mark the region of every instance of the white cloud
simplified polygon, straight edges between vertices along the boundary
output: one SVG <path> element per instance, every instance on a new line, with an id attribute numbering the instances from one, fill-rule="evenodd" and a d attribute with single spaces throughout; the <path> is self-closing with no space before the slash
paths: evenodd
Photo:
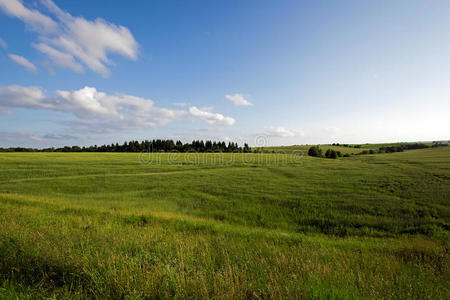
<path id="1" fill-rule="evenodd" d="M 42 14 L 36 10 L 26 8 L 20 1 L 16 0 L 0 0 L 0 6 L 8 15 L 19 18 L 33 30 L 38 32 L 47 33 L 54 33 L 58 32 L 58 27 L 57 23 L 47 16 Z"/>
<path id="2" fill-rule="evenodd" d="M 41 43 L 39 44 L 33 44 L 34 47 L 40 51 L 48 56 L 53 63 L 54 64 L 60 67 L 70 69 L 78 73 L 80 73 L 84 71 L 84 69 L 82 65 L 76 62 L 75 58 L 70 54 L 57 50 L 45 44 Z"/>
<path id="3" fill-rule="evenodd" d="M 73 91 L 58 90 L 55 97 L 47 96 L 41 88 L 37 87 L 7 86 L 0 88 L 0 109 L 6 110 L 18 107 L 36 109 L 54 110 L 73 114 L 77 119 L 61 122 L 75 130 L 81 130 L 100 133 L 105 132 L 113 132 L 120 130 L 138 129 L 162 126 L 186 116 L 188 116 L 202 120 L 209 124 L 232 125 L 236 120 L 219 114 L 200 110 L 193 106 L 187 111 L 157 107 L 153 100 L 124 94 L 109 94 L 97 91 L 95 87 L 86 87 Z"/>
<path id="4" fill-rule="evenodd" d="M 9 107 L 41 108 L 44 109 L 53 109 L 53 104 L 49 103 L 43 92 L 41 88 L 37 87 L 24 87 L 15 85 L 11 85 L 13 86 L 0 87 L 0 107 L 8 108 Z"/>
<path id="5" fill-rule="evenodd" d="M 129 95 L 109 95 L 103 92 L 99 92 L 94 88 L 90 87 L 86 87 L 75 91 L 57 91 L 58 98 L 62 100 L 64 110 L 69 110 L 81 119 L 90 119 L 101 120 L 102 123 L 114 121 L 113 127 L 121 127 L 125 129 L 153 127 L 164 125 L 177 119 L 184 115 L 184 111 L 161 108 L 155 106 L 152 100 Z"/>
<path id="6" fill-rule="evenodd" d="M 236 120 L 230 117 L 225 117 L 224 115 L 207 111 L 201 110 L 194 106 L 193 106 L 189 108 L 189 113 L 192 117 L 197 118 L 206 122 L 209 124 L 216 125 L 226 125 L 230 126 L 234 124 Z"/>
<path id="7" fill-rule="evenodd" d="M 245 98 L 243 94 L 237 93 L 236 94 L 230 95 L 225 95 L 225 98 L 231 102 L 236 106 L 252 106 L 253 104 L 246 99 Z"/>
<path id="8" fill-rule="evenodd" d="M 206 112 L 208 112 L 212 113 L 213 109 L 213 107 L 211 106 L 202 106 L 204 107 L 200 107 L 199 110 Z"/>
<path id="9" fill-rule="evenodd" d="M 56 19 L 56 21 L 38 11 L 27 8 L 18 0 L 0 0 L 0 6 L 8 15 L 19 18 L 33 30 L 39 33 L 39 43 L 34 43 L 33 46 L 44 54 L 57 66 L 64 68 L 68 68 L 77 72 L 81 72 L 84 70 L 83 65 L 95 72 L 99 73 L 106 78 L 110 73 L 110 69 L 107 67 L 113 63 L 108 57 L 108 53 L 115 53 L 126 57 L 133 60 L 137 60 L 138 49 L 138 45 L 128 28 L 110 23 L 100 18 L 93 21 L 86 20 L 82 17 L 74 17 L 68 13 L 62 10 L 50 0 L 41 0 L 41 2 Z"/>
<path id="10" fill-rule="evenodd" d="M 8 56 L 11 60 L 20 65 L 31 71 L 32 71 L 36 72 L 37 70 L 36 66 L 27 59 L 24 57 L 14 54 L 8 54 Z"/>
<path id="11" fill-rule="evenodd" d="M 264 134 L 271 137 L 290 137 L 301 136 L 305 134 L 302 131 L 298 130 L 294 130 L 288 129 L 284 127 L 270 127 L 264 131 L 266 132 L 262 133 Z"/>
<path id="12" fill-rule="evenodd" d="M 90 126 L 99 126 L 103 128 L 128 129 L 154 127 L 164 125 L 185 115 L 185 111 L 174 110 L 156 107 L 153 101 L 148 99 L 127 95 L 109 95 L 105 93 L 99 92 L 94 88 L 90 87 L 86 87 L 75 91 L 56 91 L 56 97 L 49 97 L 45 95 L 41 88 L 35 87 L 8 86 L 6 87 L 0 87 L 0 107 L 17 107 L 52 110 L 66 112 L 74 114 L 79 120 L 70 122 L 79 126 L 87 123 Z"/>
<path id="13" fill-rule="evenodd" d="M 0 47 L 3 47 L 1 48 L 6 49 L 7 48 L 7 44 L 1 37 L 0 39 Z"/>

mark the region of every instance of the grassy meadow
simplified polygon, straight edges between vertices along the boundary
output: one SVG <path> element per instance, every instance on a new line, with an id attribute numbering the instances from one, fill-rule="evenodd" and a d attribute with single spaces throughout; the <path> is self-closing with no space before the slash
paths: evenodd
<path id="1" fill-rule="evenodd" d="M 279 146 L 261 147 L 262 151 L 267 152 L 273 152 L 281 154 L 287 154 L 296 153 L 307 152 L 311 145 L 294 145 L 292 146 Z M 320 145 L 320 148 L 325 150 L 330 149 L 337 151 L 339 151 L 344 154 L 358 154 L 363 150 L 378 149 L 379 147 L 372 145 L 365 145 L 364 149 L 358 148 L 340 146 L 330 145 Z"/>
<path id="2" fill-rule="evenodd" d="M 448 299 L 450 292 L 449 226 L 450 222 L 450 146 L 385 154 L 359 155 L 336 159 L 312 158 L 293 151 L 282 154 L 157 153 L 153 154 L 121 153 L 0 153 L 0 298 L 13 299 L 69 298 L 160 299 L 210 298 L 215 299 L 287 299 L 310 298 L 351 299 Z M 362 150 L 336 146 L 346 151 Z"/>

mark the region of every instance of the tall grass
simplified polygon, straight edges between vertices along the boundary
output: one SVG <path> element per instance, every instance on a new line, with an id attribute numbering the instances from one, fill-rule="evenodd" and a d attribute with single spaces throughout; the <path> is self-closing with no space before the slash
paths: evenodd
<path id="1" fill-rule="evenodd" d="M 143 164 L 136 154 L 81 153 L 5 153 L 0 156 L 0 298 L 124 298 L 135 299 L 214 298 L 218 299 L 305 298 L 352 298 L 446 299 L 449 294 L 449 241 L 448 236 L 450 180 L 450 150 L 442 148 L 381 155 L 371 155 L 332 160 L 305 157 L 280 164 L 270 163 L 253 154 L 236 157 L 223 154 L 222 162 L 212 161 L 213 156 L 199 158 L 200 162 L 193 162 L 191 157 L 183 157 L 176 163 L 166 154 L 155 154 L 153 164 Z"/>

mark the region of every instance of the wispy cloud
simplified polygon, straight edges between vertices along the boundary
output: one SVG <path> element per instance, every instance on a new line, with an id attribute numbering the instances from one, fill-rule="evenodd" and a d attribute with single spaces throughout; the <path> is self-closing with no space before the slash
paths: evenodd
<path id="1" fill-rule="evenodd" d="M 179 107 L 185 107 L 189 105 L 188 103 L 184 102 L 175 102 L 173 103 L 172 104 Z"/>
<path id="2" fill-rule="evenodd" d="M 46 44 L 40 43 L 42 44 L 33 44 L 33 48 L 34 47 L 43 53 L 47 55 L 54 65 L 64 68 L 70 69 L 78 73 L 84 72 L 83 66 L 75 60 L 74 56 L 68 53 L 55 49 L 51 47 Z"/>
<path id="3" fill-rule="evenodd" d="M 27 59 L 24 57 L 14 54 L 8 54 L 8 56 L 11 60 L 20 65 L 31 71 L 36 72 L 37 70 L 36 66 Z"/>
<path id="4" fill-rule="evenodd" d="M 42 135 L 31 133 L 19 131 L 0 131 L 0 137 L 2 142 L 9 141 L 23 140 L 27 140 L 38 141 L 38 142 L 43 141 L 43 139 Z"/>
<path id="5" fill-rule="evenodd" d="M 249 101 L 247 100 L 243 94 L 237 93 L 236 94 L 228 95 L 230 94 L 225 95 L 225 97 L 228 101 L 232 102 L 235 106 L 252 106 L 253 104 Z"/>
<path id="6" fill-rule="evenodd" d="M 262 133 L 265 135 L 272 137 L 283 137 L 281 138 L 288 137 L 302 136 L 304 135 L 303 131 L 299 130 L 288 129 L 284 127 L 269 127 Z"/>
<path id="7" fill-rule="evenodd" d="M 57 144 L 66 143 L 69 141 L 78 141 L 81 139 L 74 135 L 54 133 L 31 132 L 19 131 L 0 131 L 0 147 L 16 147 L 20 146 L 24 147 L 49 146 L 54 146 L 56 142 Z"/>
<path id="8" fill-rule="evenodd" d="M 4 49 L 8 48 L 7 47 L 7 44 L 1 37 L 0 40 L 0 47 Z"/>
<path id="9" fill-rule="evenodd" d="M 335 127 L 325 127 L 327 128 L 323 128 L 323 131 L 328 135 L 334 135 L 338 133 L 339 133 L 340 129 Z"/>
<path id="10" fill-rule="evenodd" d="M 164 108 L 156 106 L 153 100 L 124 94 L 109 94 L 97 91 L 95 87 L 86 87 L 73 91 L 58 90 L 53 97 L 46 95 L 42 89 L 38 87 L 14 86 L 0 87 L 0 107 L 6 110 L 19 107 L 26 108 L 51 110 L 69 113 L 73 114 L 77 119 L 62 122 L 74 130 L 88 131 L 100 133 L 162 126 L 186 116 L 204 121 L 209 124 L 218 125 L 233 125 L 234 119 L 220 114 L 200 110 L 192 106 L 188 111 Z"/>
<path id="11" fill-rule="evenodd" d="M 99 18 L 91 21 L 81 17 L 75 17 L 61 9 L 50 0 L 40 0 L 52 17 L 46 15 L 40 11 L 26 7 L 18 0 L 0 0 L 0 7 L 7 15 L 18 18 L 24 22 L 29 29 L 38 33 L 39 43 L 32 43 L 35 48 L 47 56 L 55 66 L 70 69 L 76 72 L 84 72 L 84 66 L 106 77 L 112 71 L 107 67 L 113 63 L 108 57 L 108 53 L 115 53 L 136 61 L 138 54 L 138 44 L 129 29 L 120 25 L 116 25 Z"/>
<path id="12" fill-rule="evenodd" d="M 43 14 L 38 11 L 33 9 L 29 9 L 24 6 L 21 1 L 15 0 L 0 0 L 0 7 L 10 16 L 18 18 L 24 22 L 30 29 L 42 33 L 56 33 L 59 31 L 59 27 L 57 23 L 49 17 Z"/>
<path id="13" fill-rule="evenodd" d="M 47 133 L 42 136 L 43 139 L 48 140 L 75 140 L 79 139 L 79 137 L 72 135 L 65 134 L 61 134 Z"/>

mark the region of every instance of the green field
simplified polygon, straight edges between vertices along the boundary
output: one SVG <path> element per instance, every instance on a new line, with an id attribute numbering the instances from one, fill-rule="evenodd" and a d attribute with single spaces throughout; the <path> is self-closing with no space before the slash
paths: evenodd
<path id="1" fill-rule="evenodd" d="M 238 299 L 349 298 L 448 299 L 450 282 L 450 146 L 385 154 L 361 155 L 335 159 L 327 159 L 288 154 L 158 154 L 142 155 L 130 153 L 0 153 L 0 298 L 99 298 L 152 299 L 197 298 Z M 351 151 L 360 149 L 340 147 Z"/>
<path id="2" fill-rule="evenodd" d="M 343 154 L 359 154 L 365 150 L 379 150 L 380 147 L 399 146 L 397 145 L 413 144 L 411 143 L 381 143 L 377 144 L 351 144 L 347 146 L 339 145 L 330 145 L 324 144 L 319 146 L 324 152 L 328 149 L 339 151 Z M 294 145 L 292 146 L 275 146 L 256 148 L 264 152 L 277 153 L 281 154 L 300 153 L 307 153 L 311 145 Z M 420 142 L 420 144 L 425 145 L 431 147 L 434 143 L 426 142 L 424 143 Z M 355 147 L 358 146 L 359 148 Z"/>
<path id="3" fill-rule="evenodd" d="M 273 152 L 281 154 L 302 153 L 306 154 L 311 146 L 309 145 L 298 145 L 296 146 L 281 146 L 263 147 L 262 150 L 266 152 Z M 341 152 L 344 154 L 355 154 L 359 153 L 363 150 L 368 150 L 372 149 L 374 150 L 379 148 L 378 146 L 374 146 L 364 147 L 365 149 L 340 146 L 326 145 L 320 145 L 320 148 L 324 150 L 330 149 Z"/>

